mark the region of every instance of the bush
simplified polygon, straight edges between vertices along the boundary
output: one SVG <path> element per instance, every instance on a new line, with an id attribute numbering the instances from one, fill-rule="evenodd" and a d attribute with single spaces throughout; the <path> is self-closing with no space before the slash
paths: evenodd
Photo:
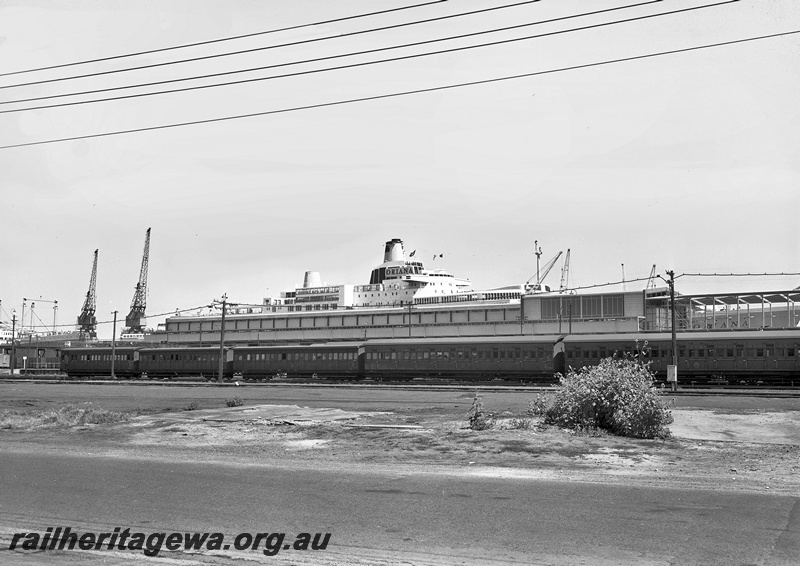
<path id="1" fill-rule="evenodd" d="M 596 367 L 584 368 L 577 373 L 570 370 L 566 377 L 560 376 L 560 389 L 556 392 L 551 405 L 546 408 L 545 423 L 578 430 L 603 429 L 620 436 L 640 438 L 666 438 L 670 434 L 666 426 L 673 421 L 671 414 L 656 390 L 652 388 L 653 376 L 647 367 L 632 359 L 605 358 Z"/>
<path id="2" fill-rule="evenodd" d="M 190 403 L 186 405 L 183 409 L 185 411 L 191 411 L 195 410 L 199 408 L 199 404 L 195 401 L 191 401 Z"/>
<path id="3" fill-rule="evenodd" d="M 227 407 L 236 407 L 241 406 L 243 405 L 243 401 L 239 396 L 231 398 L 226 399 L 226 403 Z"/>
<path id="4" fill-rule="evenodd" d="M 473 430 L 486 430 L 492 428 L 495 424 L 496 420 L 491 413 L 488 413 L 485 409 L 481 397 L 476 393 L 471 407 L 468 413 L 469 428 Z"/>
<path id="5" fill-rule="evenodd" d="M 525 430 L 530 429 L 532 424 L 532 420 L 528 418 L 512 418 L 509 422 L 509 428 L 517 430 Z"/>
<path id="6" fill-rule="evenodd" d="M 530 401 L 528 405 L 527 414 L 531 417 L 542 417 L 546 415 L 548 406 L 547 403 L 547 397 L 537 394 L 536 399 Z"/>

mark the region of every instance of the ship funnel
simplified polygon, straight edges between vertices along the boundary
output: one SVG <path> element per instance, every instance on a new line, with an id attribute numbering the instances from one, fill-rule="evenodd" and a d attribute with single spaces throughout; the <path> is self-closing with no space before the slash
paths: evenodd
<path id="1" fill-rule="evenodd" d="M 404 261 L 403 241 L 397 238 L 391 240 L 386 242 L 384 257 L 384 263 L 394 261 Z"/>
<path id="2" fill-rule="evenodd" d="M 321 278 L 319 272 L 311 271 L 305 272 L 303 288 L 317 287 L 321 287 Z"/>

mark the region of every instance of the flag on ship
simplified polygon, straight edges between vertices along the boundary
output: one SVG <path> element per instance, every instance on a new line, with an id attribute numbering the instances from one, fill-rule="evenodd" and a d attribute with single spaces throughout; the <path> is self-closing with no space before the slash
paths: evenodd
<path id="1" fill-rule="evenodd" d="M 416 251 L 415 249 L 414 251 L 412 251 L 409 255 L 409 257 L 413 257 L 415 255 Z"/>

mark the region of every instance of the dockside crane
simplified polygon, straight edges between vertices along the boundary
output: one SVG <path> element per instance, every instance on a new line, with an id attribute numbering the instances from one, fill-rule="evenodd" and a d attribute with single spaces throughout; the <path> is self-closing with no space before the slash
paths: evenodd
<path id="1" fill-rule="evenodd" d="M 147 283 L 149 256 L 149 251 L 151 228 L 147 228 L 143 255 L 140 272 L 139 280 L 136 286 L 129 313 L 126 318 L 126 328 L 125 333 L 140 333 L 144 331 L 144 324 L 146 304 Z"/>
<path id="2" fill-rule="evenodd" d="M 567 291 L 568 286 L 568 282 L 570 261 L 570 249 L 567 250 L 562 270 L 559 292 L 563 293 Z"/>
<path id="3" fill-rule="evenodd" d="M 92 339 L 96 338 L 96 333 L 97 321 L 95 316 L 96 306 L 96 283 L 98 256 L 97 248 L 94 252 L 94 257 L 89 288 L 81 312 L 77 320 L 77 328 L 80 332 L 81 339 L 91 338 Z"/>

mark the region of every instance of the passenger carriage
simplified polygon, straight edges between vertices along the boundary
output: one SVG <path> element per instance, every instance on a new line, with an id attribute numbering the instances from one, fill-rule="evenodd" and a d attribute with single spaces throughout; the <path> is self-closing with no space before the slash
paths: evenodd
<path id="1" fill-rule="evenodd" d="M 345 342 L 343 343 L 291 344 L 260 346 L 236 346 L 233 358 L 233 372 L 245 380 L 271 378 L 277 376 L 346 379 L 354 379 L 363 377 L 364 369 L 361 343 Z"/>
<path id="2" fill-rule="evenodd" d="M 61 349 L 60 370 L 70 377 L 111 377 L 112 347 L 81 347 Z M 138 376 L 138 363 L 139 357 L 138 346 L 122 346 L 114 348 L 114 375 L 121 378 L 129 378 Z"/>
<path id="3" fill-rule="evenodd" d="M 201 377 L 211 381 L 219 376 L 220 347 L 144 348 L 140 350 L 139 369 L 142 378 L 178 378 Z M 232 369 L 233 351 L 227 347 L 224 351 L 223 372 L 223 379 L 230 379 L 233 373 Z"/>

